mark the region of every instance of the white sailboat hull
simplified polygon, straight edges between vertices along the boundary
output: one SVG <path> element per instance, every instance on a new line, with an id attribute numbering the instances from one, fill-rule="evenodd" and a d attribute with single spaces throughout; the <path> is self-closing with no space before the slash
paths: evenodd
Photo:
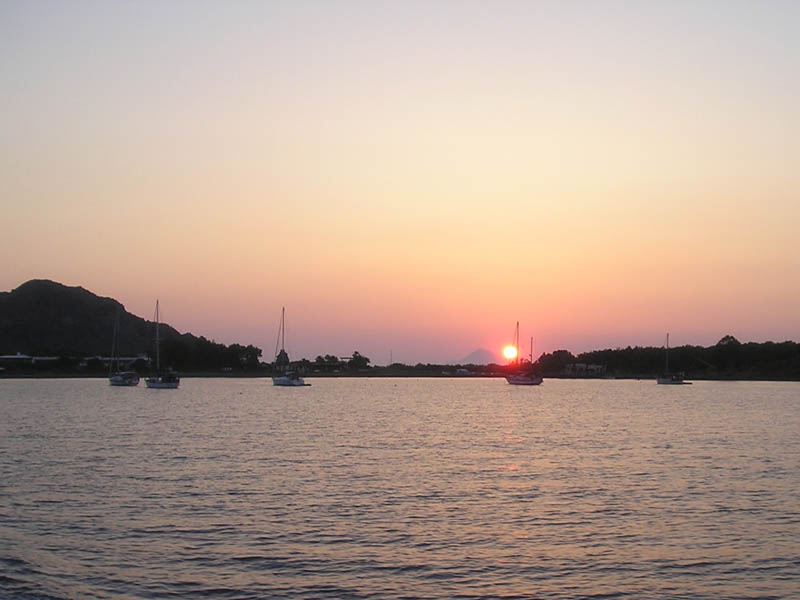
<path id="1" fill-rule="evenodd" d="M 505 377 L 506 381 L 512 385 L 539 385 L 543 382 L 543 378 L 537 375 L 519 374 L 517 375 L 510 375 Z"/>
<path id="2" fill-rule="evenodd" d="M 299 377 L 292 377 L 284 375 L 282 376 L 278 376 L 272 377 L 273 385 L 275 386 L 292 387 L 296 387 L 309 386 L 312 384 L 305 383 L 303 379 Z"/>
<path id="3" fill-rule="evenodd" d="M 138 386 L 140 379 L 138 375 L 134 372 L 119 372 L 112 374 L 109 378 L 109 384 L 112 386 Z"/>

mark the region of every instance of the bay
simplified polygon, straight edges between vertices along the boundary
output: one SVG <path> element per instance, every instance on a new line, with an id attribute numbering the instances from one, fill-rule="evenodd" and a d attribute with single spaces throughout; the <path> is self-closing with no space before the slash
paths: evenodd
<path id="1" fill-rule="evenodd" d="M 309 379 L 312 388 L 276 388 L 263 379 L 184 379 L 179 390 L 110 387 L 105 380 L 0 380 L 0 598 L 116 598 L 793 598 L 800 592 L 800 384 L 767 382 L 696 382 L 691 386 L 657 386 L 653 381 L 547 380 L 539 387 L 508 386 L 503 379 L 339 379 Z"/>

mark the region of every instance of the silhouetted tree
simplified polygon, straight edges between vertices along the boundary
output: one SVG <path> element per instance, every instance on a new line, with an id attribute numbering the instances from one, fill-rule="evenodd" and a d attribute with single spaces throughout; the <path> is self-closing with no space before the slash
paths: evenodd
<path id="1" fill-rule="evenodd" d="M 361 355 L 358 351 L 354 351 L 353 355 L 348 361 L 348 367 L 354 370 L 358 370 L 360 369 L 367 368 L 370 362 L 370 359 L 366 357 Z"/>
<path id="2" fill-rule="evenodd" d="M 567 364 L 574 363 L 576 360 L 574 356 L 567 350 L 557 350 L 550 354 L 542 354 L 536 362 L 537 362 L 538 369 L 545 373 L 553 374 L 560 373 Z"/>
<path id="3" fill-rule="evenodd" d="M 730 372 L 739 369 L 741 362 L 741 344 L 736 338 L 731 335 L 725 335 L 712 349 L 713 361 L 718 367 Z"/>

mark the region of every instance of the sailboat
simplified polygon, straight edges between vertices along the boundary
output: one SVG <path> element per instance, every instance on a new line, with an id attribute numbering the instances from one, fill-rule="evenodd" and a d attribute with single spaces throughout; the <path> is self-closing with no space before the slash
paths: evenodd
<path id="1" fill-rule="evenodd" d="M 692 383 L 684 381 L 684 373 L 678 372 L 670 374 L 669 369 L 669 333 L 666 334 L 665 351 L 665 375 L 657 377 L 657 384 L 672 385 L 681 385 L 685 384 L 689 385 Z"/>
<path id="2" fill-rule="evenodd" d="M 519 321 L 516 325 L 514 340 L 516 351 L 516 362 L 518 373 L 513 373 L 505 377 L 506 381 L 512 385 L 539 385 L 543 382 L 543 378 L 539 375 L 533 372 L 533 338 L 531 338 L 530 367 L 524 371 L 520 356 L 519 341 Z"/>
<path id="3" fill-rule="evenodd" d="M 159 303 L 157 299 L 155 314 L 155 334 L 156 356 L 156 374 L 145 379 L 147 388 L 156 389 L 175 389 L 179 387 L 180 379 L 176 374 L 170 371 L 162 373 L 160 369 L 160 357 L 159 320 Z"/>
<path id="4" fill-rule="evenodd" d="M 120 326 L 119 307 L 116 314 L 113 331 L 111 357 L 109 364 L 109 384 L 113 386 L 138 386 L 140 378 L 138 374 L 134 371 L 126 371 L 120 369 L 119 354 L 119 330 Z"/>
<path id="5" fill-rule="evenodd" d="M 310 386 L 311 384 L 305 383 L 298 373 L 291 369 L 288 354 L 285 350 L 285 307 L 282 307 L 282 311 L 278 334 L 278 338 L 276 342 L 276 348 L 274 365 L 273 370 L 275 374 L 272 377 L 273 386 L 293 387 Z M 278 351 L 278 344 L 280 344 L 280 351 Z"/>

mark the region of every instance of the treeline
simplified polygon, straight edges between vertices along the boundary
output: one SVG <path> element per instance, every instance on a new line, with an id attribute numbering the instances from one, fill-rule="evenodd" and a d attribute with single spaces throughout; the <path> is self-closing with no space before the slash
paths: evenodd
<path id="1" fill-rule="evenodd" d="M 341 358 L 331 354 L 319 355 L 312 361 L 305 359 L 290 362 L 290 369 L 306 374 L 333 374 L 345 372 L 351 374 L 370 370 L 370 359 L 362 354 L 358 351 L 354 351 L 351 357 Z M 273 365 L 265 365 L 268 370 L 272 369 Z"/>
<path id="2" fill-rule="evenodd" d="M 669 372 L 684 372 L 689 379 L 800 379 L 800 344 L 790 341 L 757 343 L 753 342 L 741 343 L 734 336 L 726 335 L 714 346 L 707 347 L 688 345 L 669 348 Z M 564 349 L 543 355 L 535 362 L 535 367 L 546 376 L 562 376 L 576 371 L 568 365 L 597 365 L 603 368 L 597 373 L 622 377 L 649 377 L 664 373 L 666 366 L 665 348 L 643 347 L 627 347 L 628 348 L 598 350 L 574 355 Z"/>
<path id="3" fill-rule="evenodd" d="M 163 363 L 181 371 L 201 371 L 218 370 L 243 371 L 259 369 L 262 349 L 252 345 L 243 346 L 238 344 L 232 344 L 228 346 L 208 340 L 204 337 L 190 337 L 183 336 L 165 341 L 161 347 Z"/>
<path id="4" fill-rule="evenodd" d="M 734 336 L 726 335 L 716 345 L 708 347 L 685 345 L 669 349 L 669 372 L 684 372 L 689 379 L 755 379 L 800 380 L 800 343 L 788 342 L 741 343 Z M 664 373 L 666 369 L 666 355 L 664 347 L 627 347 L 586 352 L 575 355 L 564 349 L 542 354 L 532 365 L 526 361 L 521 368 L 531 369 L 547 377 L 594 377 L 653 378 Z M 308 374 L 366 374 L 372 376 L 452 376 L 457 375 L 498 376 L 518 370 L 520 365 L 483 365 L 469 364 L 465 365 L 422 363 L 411 365 L 399 363 L 378 367 L 369 366 L 369 360 L 356 352 L 350 360 L 339 359 L 330 355 L 318 356 L 315 361 L 298 360 L 293 365 Z"/>
<path id="5" fill-rule="evenodd" d="M 189 337 L 170 339 L 162 343 L 161 352 L 161 367 L 187 373 L 213 373 L 256 374 L 269 371 L 269 367 L 260 362 L 262 352 L 260 348 L 251 345 L 245 346 L 234 344 L 227 346 L 202 338 Z M 60 356 L 0 357 L 0 376 L 32 375 L 51 376 L 75 376 L 79 375 L 96 376 L 106 374 L 109 369 L 109 355 L 83 356 L 69 354 Z M 143 354 L 137 357 L 124 357 L 121 363 L 121 368 L 133 370 L 143 375 L 155 370 L 155 355 Z"/>

